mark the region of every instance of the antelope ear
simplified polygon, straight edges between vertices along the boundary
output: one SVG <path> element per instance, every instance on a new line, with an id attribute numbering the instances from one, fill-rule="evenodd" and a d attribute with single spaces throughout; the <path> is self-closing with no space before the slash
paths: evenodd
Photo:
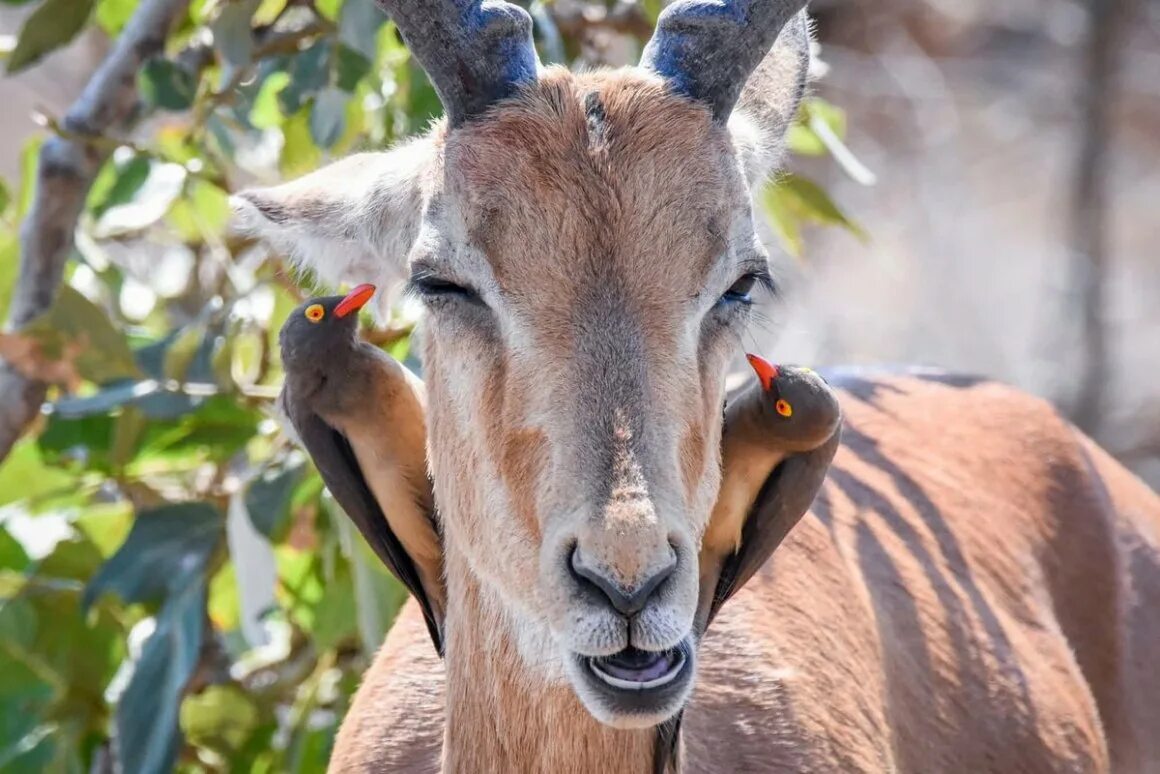
<path id="1" fill-rule="evenodd" d="M 810 21 L 804 9 L 787 23 L 770 50 L 747 80 L 737 105 L 730 117 L 728 126 L 750 187 L 757 188 L 779 167 L 784 154 L 784 137 L 795 117 L 807 85 L 810 57 Z"/>
<path id="2" fill-rule="evenodd" d="M 424 183 L 433 164 L 435 142 L 428 136 L 386 152 L 355 154 L 284 185 L 245 190 L 231 197 L 234 230 L 262 239 L 300 268 L 311 271 L 326 285 L 373 283 L 389 291 L 380 294 L 380 304 L 389 303 L 392 288 L 405 276 L 406 260 L 420 224 L 424 199 Z"/>

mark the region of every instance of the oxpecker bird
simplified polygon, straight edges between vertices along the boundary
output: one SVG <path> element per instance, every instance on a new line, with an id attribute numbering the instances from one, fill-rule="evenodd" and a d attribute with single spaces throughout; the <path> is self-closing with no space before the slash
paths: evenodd
<path id="1" fill-rule="evenodd" d="M 703 539 L 700 559 L 702 592 L 699 618 L 705 627 L 723 602 L 756 571 L 810 506 L 838 445 L 841 414 L 837 396 L 821 376 L 808 368 L 775 365 L 755 355 L 747 355 L 758 381 L 726 405 L 722 441 L 722 484 Z"/>
<path id="2" fill-rule="evenodd" d="M 332 494 L 381 559 L 420 602 L 435 648 L 442 654 L 442 623 L 445 606 L 442 577 L 442 553 L 431 484 L 426 466 L 426 399 L 423 383 L 404 366 L 358 336 L 358 312 L 376 292 L 373 285 L 360 285 L 344 296 L 311 299 L 292 312 L 280 331 L 280 342 L 286 381 L 278 401 Z"/>

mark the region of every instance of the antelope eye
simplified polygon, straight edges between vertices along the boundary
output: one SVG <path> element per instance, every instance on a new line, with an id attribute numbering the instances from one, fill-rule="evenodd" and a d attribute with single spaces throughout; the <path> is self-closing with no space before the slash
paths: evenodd
<path id="1" fill-rule="evenodd" d="M 305 317 L 312 322 L 316 323 L 321 321 L 325 316 L 325 310 L 321 304 L 311 304 L 304 312 Z"/>
<path id="2" fill-rule="evenodd" d="M 753 303 L 751 294 L 759 279 L 758 275 L 750 273 L 742 276 L 722 295 L 718 302 L 720 304 L 730 304 L 734 303 L 749 304 Z"/>

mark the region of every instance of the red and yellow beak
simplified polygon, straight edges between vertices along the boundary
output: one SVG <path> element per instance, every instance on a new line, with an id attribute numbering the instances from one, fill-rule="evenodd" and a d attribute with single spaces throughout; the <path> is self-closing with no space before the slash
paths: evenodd
<path id="1" fill-rule="evenodd" d="M 352 289 L 339 303 L 335 308 L 334 313 L 337 318 L 342 318 L 352 313 L 356 313 L 366 305 L 376 292 L 376 286 L 369 284 L 361 284 Z"/>
<path id="2" fill-rule="evenodd" d="M 774 381 L 778 378 L 780 372 L 777 366 L 756 355 L 750 354 L 746 354 L 747 360 L 756 373 L 761 383 L 764 390 L 768 391 L 772 389 Z"/>

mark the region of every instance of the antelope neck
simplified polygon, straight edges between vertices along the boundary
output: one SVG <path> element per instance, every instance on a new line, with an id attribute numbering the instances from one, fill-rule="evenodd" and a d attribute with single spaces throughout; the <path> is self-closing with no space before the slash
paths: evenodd
<path id="1" fill-rule="evenodd" d="M 620 730 L 599 723 L 583 706 L 562 674 L 553 677 L 521 655 L 517 634 L 494 593 L 472 574 L 465 559 L 447 546 L 448 601 L 446 662 L 447 666 L 446 719 L 443 754 L 443 771 L 451 773 L 486 771 L 542 771 L 561 772 L 610 771 L 646 774 L 652 771 L 656 735 L 653 729 Z"/>

